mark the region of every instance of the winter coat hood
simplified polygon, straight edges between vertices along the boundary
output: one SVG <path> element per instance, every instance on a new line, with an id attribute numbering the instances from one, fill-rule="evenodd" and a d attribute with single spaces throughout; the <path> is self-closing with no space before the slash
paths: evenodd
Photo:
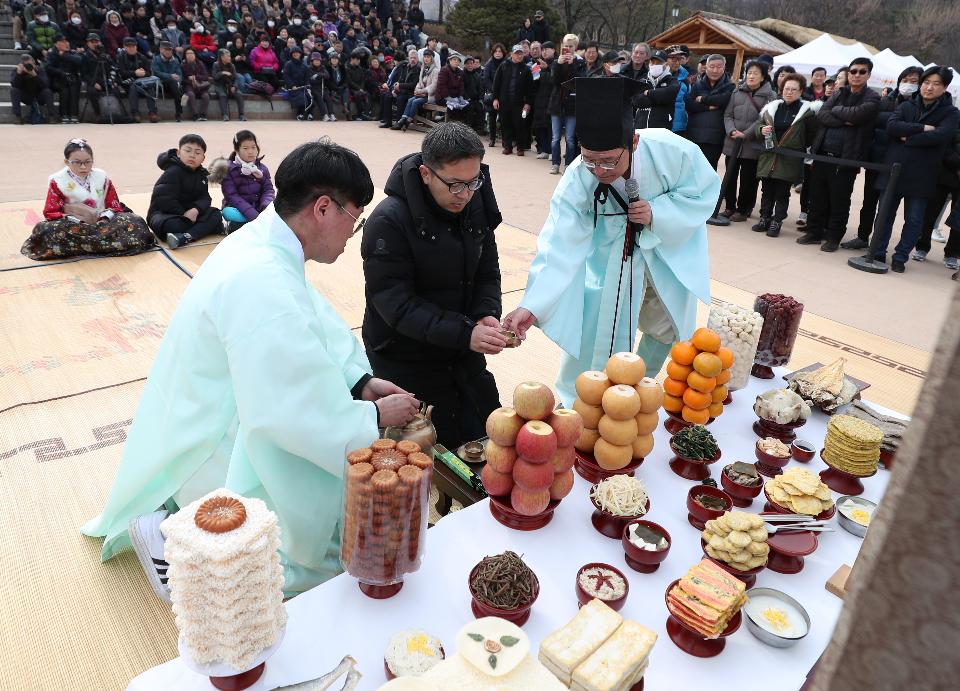
<path id="1" fill-rule="evenodd" d="M 201 165 L 195 170 L 189 168 L 186 164 L 181 161 L 177 155 L 177 149 L 172 148 L 158 155 L 157 162 L 158 167 L 162 170 L 166 170 L 172 167 L 177 166 L 189 173 L 199 173 L 205 178 L 209 172 Z"/>

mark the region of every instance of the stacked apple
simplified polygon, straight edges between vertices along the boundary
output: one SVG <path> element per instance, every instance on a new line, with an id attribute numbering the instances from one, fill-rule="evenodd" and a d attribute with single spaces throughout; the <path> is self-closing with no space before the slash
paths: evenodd
<path id="1" fill-rule="evenodd" d="M 646 377 L 645 363 L 641 357 L 630 351 L 611 355 L 603 371 L 586 371 L 576 379 L 577 397 L 572 408 L 582 416 L 584 428 L 575 446 L 584 453 L 592 453 L 598 465 L 607 470 L 618 470 L 648 455 L 654 447 L 653 433 L 658 423 L 658 413 L 663 397 L 662 387 L 653 379 Z"/>
<path id="2" fill-rule="evenodd" d="M 707 424 L 709 420 L 720 416 L 724 410 L 723 402 L 728 395 L 727 383 L 731 377 L 730 369 L 734 363 L 734 354 L 730 349 L 721 346 L 720 335 L 708 328 L 698 328 L 690 340 L 678 342 L 672 347 L 670 360 L 666 369 L 668 377 L 663 384 L 664 393 L 663 406 L 665 410 L 679 414 L 687 422 L 695 424 Z"/>
<path id="3" fill-rule="evenodd" d="M 485 448 L 486 463 L 481 476 L 486 491 L 493 497 L 509 497 L 512 508 L 519 514 L 533 516 L 543 512 L 551 500 L 560 500 L 572 490 L 574 480 L 572 467 L 575 459 L 574 444 L 580 436 L 583 425 L 581 416 L 573 410 L 555 409 L 554 393 L 546 385 L 535 382 L 525 382 L 516 387 L 514 394 L 513 408 L 504 407 L 493 410 L 486 422 L 487 442 Z"/>

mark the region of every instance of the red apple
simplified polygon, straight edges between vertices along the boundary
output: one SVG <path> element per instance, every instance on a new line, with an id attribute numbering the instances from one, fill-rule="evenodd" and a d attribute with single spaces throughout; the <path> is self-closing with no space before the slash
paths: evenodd
<path id="1" fill-rule="evenodd" d="M 583 428 L 583 420 L 580 414 L 574 410 L 566 409 L 557 409 L 547 421 L 553 430 L 557 437 L 557 442 L 559 447 L 571 447 L 578 439 Z"/>
<path id="2" fill-rule="evenodd" d="M 549 464 L 536 464 L 525 461 L 523 458 L 519 458 L 515 464 L 512 473 L 513 481 L 518 485 L 526 489 L 533 491 L 548 489 L 553 481 L 554 477 L 553 465 Z"/>
<path id="3" fill-rule="evenodd" d="M 518 485 L 513 488 L 511 495 L 511 504 L 514 510 L 521 515 L 530 516 L 534 516 L 543 512 L 549 504 L 550 500 L 550 493 L 549 489 L 545 489 L 537 491 L 532 491 L 526 490 Z"/>
<path id="4" fill-rule="evenodd" d="M 511 446 L 515 445 L 517 434 L 524 423 L 523 419 L 518 415 L 514 409 L 506 407 L 502 407 L 491 412 L 486 421 L 486 434 L 490 440 L 501 446 Z"/>
<path id="5" fill-rule="evenodd" d="M 555 399 L 552 391 L 546 385 L 536 382 L 523 382 L 516 387 L 513 400 L 514 408 L 521 417 L 526 420 L 546 420 L 551 414 L 555 406 Z"/>
<path id="6" fill-rule="evenodd" d="M 558 448 L 556 435 L 550 425 L 545 422 L 537 420 L 532 420 L 523 426 L 517 436 L 516 450 L 518 455 L 532 463 L 547 463 Z"/>
<path id="7" fill-rule="evenodd" d="M 505 496 L 511 493 L 514 486 L 514 482 L 511 475 L 497 472 L 488 465 L 484 467 L 481 476 L 483 485 L 488 494 L 492 496 Z"/>
<path id="8" fill-rule="evenodd" d="M 560 501 L 571 492 L 574 484 L 574 475 L 572 470 L 568 470 L 564 472 L 556 474 L 554 480 L 549 489 L 551 499 Z"/>
<path id="9" fill-rule="evenodd" d="M 513 446 L 501 446 L 492 441 L 488 441 L 485 446 L 484 455 L 487 465 L 492 467 L 495 471 L 508 474 L 512 472 L 513 466 L 517 458 L 517 452 Z"/>
<path id="10" fill-rule="evenodd" d="M 562 473 L 572 468 L 575 462 L 576 456 L 576 452 L 575 447 L 559 447 L 551 459 L 551 464 L 555 473 Z"/>

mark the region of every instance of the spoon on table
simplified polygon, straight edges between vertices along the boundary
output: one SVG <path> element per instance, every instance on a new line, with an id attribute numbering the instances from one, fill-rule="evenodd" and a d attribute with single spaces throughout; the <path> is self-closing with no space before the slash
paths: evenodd
<path id="1" fill-rule="evenodd" d="M 801 531 L 820 532 L 831 532 L 834 530 L 830 527 L 823 524 L 826 522 L 809 523 L 792 525 L 781 525 L 777 526 L 768 524 L 765 525 L 768 535 L 776 534 L 779 532 L 797 532 Z"/>

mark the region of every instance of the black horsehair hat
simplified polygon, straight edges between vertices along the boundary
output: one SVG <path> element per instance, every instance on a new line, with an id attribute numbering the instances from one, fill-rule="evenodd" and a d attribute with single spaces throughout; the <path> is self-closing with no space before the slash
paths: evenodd
<path id="1" fill-rule="evenodd" d="M 621 76 L 605 78 L 588 78 L 578 77 L 563 84 L 576 93 L 575 108 L 576 119 L 575 130 L 582 146 L 593 151 L 608 151 L 623 147 L 629 148 L 634 134 L 634 127 L 632 97 L 640 91 L 640 82 Z"/>

